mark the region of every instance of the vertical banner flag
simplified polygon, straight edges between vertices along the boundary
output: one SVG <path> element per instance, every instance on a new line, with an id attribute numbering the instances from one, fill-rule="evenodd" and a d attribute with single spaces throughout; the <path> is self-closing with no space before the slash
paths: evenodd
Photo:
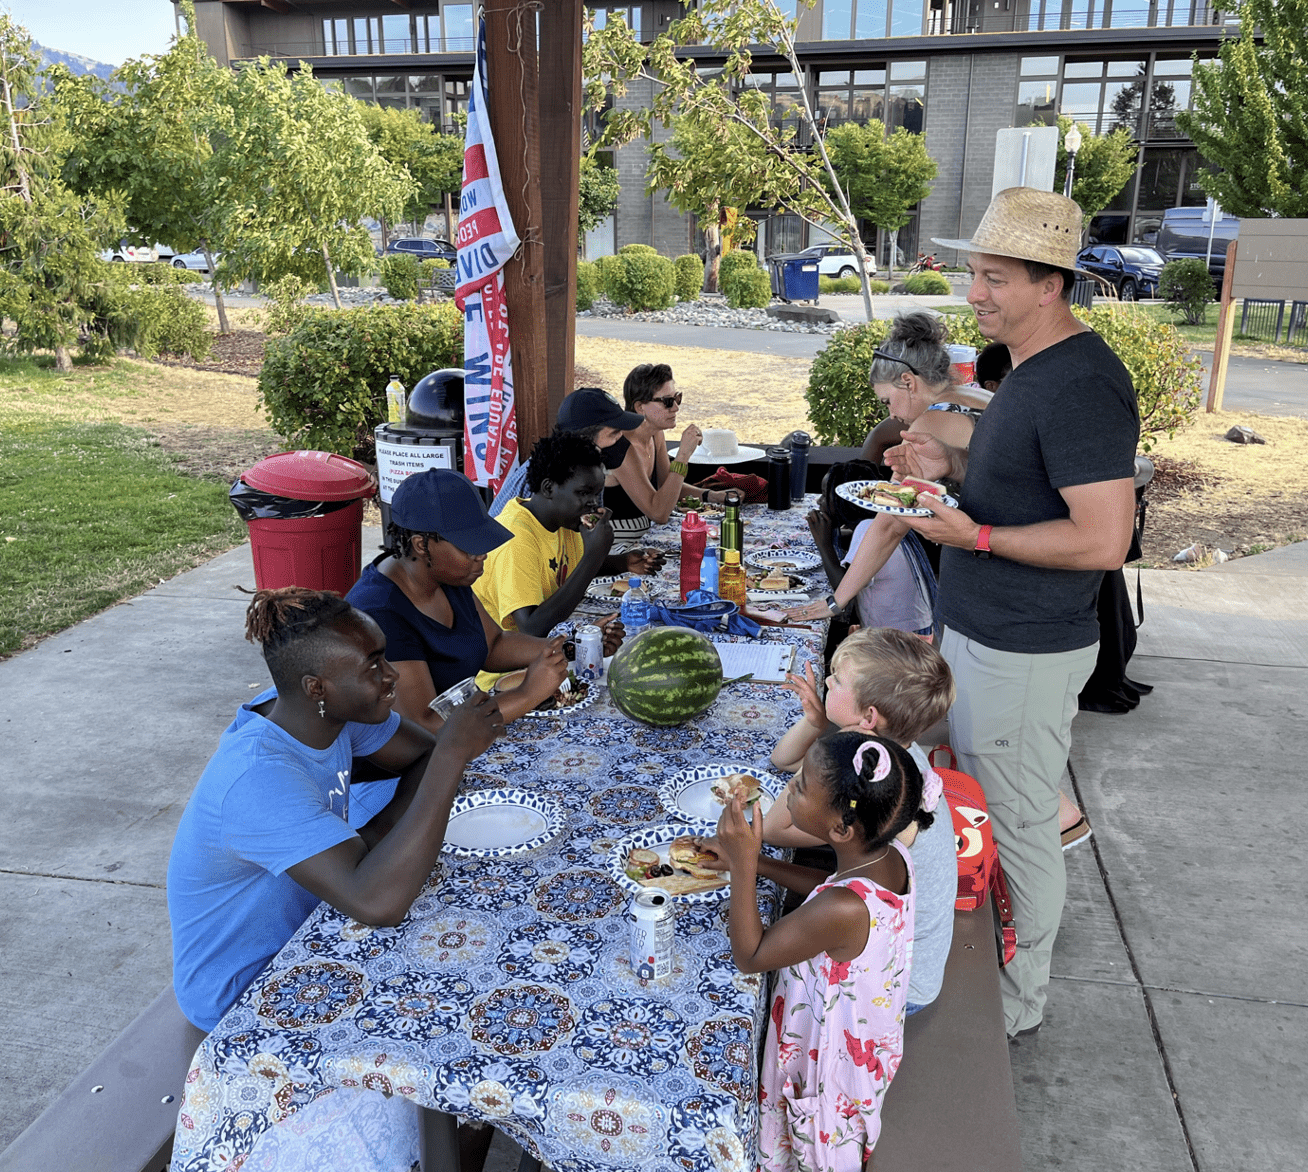
<path id="1" fill-rule="evenodd" d="M 465 421 L 465 473 L 477 484 L 498 487 L 517 462 L 518 449 L 508 322 L 503 267 L 518 248 L 519 240 L 504 193 L 489 117 L 486 63 L 486 27 L 484 17 L 479 20 L 475 69 L 469 99 L 457 245 L 456 303 L 464 313 Z"/>

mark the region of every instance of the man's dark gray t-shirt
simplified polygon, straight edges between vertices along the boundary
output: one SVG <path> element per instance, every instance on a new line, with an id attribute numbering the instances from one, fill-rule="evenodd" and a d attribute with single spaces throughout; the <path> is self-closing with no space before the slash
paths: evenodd
<path id="1" fill-rule="evenodd" d="M 1130 375 L 1099 335 L 1085 331 L 1027 358 L 1006 378 L 975 426 L 960 506 L 976 522 L 997 527 L 1028 525 L 1070 516 L 1059 489 L 1132 477 L 1139 434 L 1138 410 Z M 992 649 L 1029 654 L 1056 653 L 1084 648 L 1099 640 L 1096 601 L 1103 571 L 1050 569 L 1018 563 L 1000 557 L 978 558 L 970 551 L 949 547 L 942 550 L 937 622 Z"/>

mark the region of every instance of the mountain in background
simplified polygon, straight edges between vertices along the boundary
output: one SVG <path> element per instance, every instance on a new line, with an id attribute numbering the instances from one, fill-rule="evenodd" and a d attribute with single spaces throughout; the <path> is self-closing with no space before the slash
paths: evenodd
<path id="1" fill-rule="evenodd" d="M 41 54 L 42 68 L 51 64 L 63 64 L 75 75 L 92 74 L 108 81 L 115 66 L 95 61 L 86 57 L 49 48 L 34 42 L 34 48 Z"/>

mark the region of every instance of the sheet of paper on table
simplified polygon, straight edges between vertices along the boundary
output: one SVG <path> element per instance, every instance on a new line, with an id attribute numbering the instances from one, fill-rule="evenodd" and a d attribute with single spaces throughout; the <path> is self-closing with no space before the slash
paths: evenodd
<path id="1" fill-rule="evenodd" d="M 754 682 L 782 683 L 793 666 L 795 649 L 793 645 L 759 642 L 714 643 L 722 662 L 724 678 L 731 679 L 752 672 Z"/>

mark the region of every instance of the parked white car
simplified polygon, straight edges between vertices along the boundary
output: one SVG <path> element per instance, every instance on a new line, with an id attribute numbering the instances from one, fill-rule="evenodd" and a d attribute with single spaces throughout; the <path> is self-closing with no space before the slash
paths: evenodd
<path id="1" fill-rule="evenodd" d="M 209 269 L 208 262 L 203 252 L 192 252 L 181 254 L 175 254 L 170 261 L 174 268 L 184 268 L 207 273 Z M 222 254 L 214 254 L 215 263 L 219 262 Z"/>
<path id="2" fill-rule="evenodd" d="M 843 245 L 837 244 L 821 244 L 809 247 L 796 255 L 807 257 L 817 257 L 819 261 L 818 271 L 820 276 L 835 277 L 856 277 L 858 273 L 858 258 Z M 869 276 L 874 276 L 876 269 L 875 261 L 869 254 L 865 259 L 865 267 Z"/>
<path id="3" fill-rule="evenodd" d="M 121 244 L 110 250 L 101 251 L 100 256 L 103 261 L 148 263 L 159 261 L 169 261 L 173 255 L 173 249 L 157 244 L 153 246 L 134 246 Z"/>

